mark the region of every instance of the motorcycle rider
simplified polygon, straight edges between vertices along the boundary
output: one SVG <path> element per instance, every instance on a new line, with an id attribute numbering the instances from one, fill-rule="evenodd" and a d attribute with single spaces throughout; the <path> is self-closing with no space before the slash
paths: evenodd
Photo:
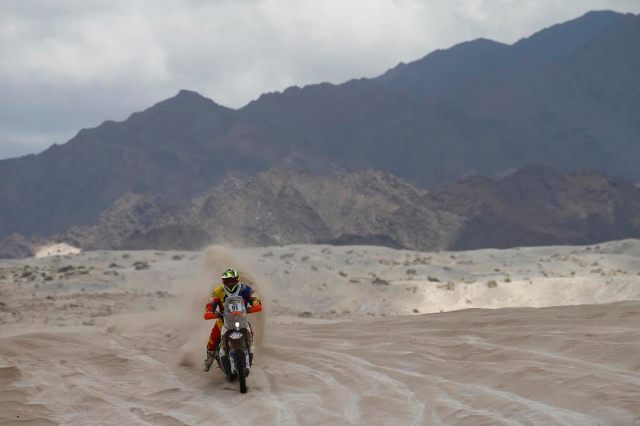
<path id="1" fill-rule="evenodd" d="M 215 351 L 221 340 L 221 333 L 224 323 L 222 318 L 222 314 L 224 309 L 224 301 L 227 296 L 233 296 L 240 295 L 243 299 L 248 313 L 254 313 L 262 311 L 262 306 L 260 298 L 249 285 L 239 282 L 239 273 L 234 269 L 229 268 L 222 274 L 222 285 L 215 288 L 212 291 L 204 313 L 204 320 L 217 319 L 209 338 L 207 346 L 207 356 L 202 366 L 203 371 L 209 371 L 215 357 Z M 253 347 L 253 334 L 250 328 L 252 345 L 249 349 L 252 359 Z M 217 306 L 218 312 L 215 311 Z"/>

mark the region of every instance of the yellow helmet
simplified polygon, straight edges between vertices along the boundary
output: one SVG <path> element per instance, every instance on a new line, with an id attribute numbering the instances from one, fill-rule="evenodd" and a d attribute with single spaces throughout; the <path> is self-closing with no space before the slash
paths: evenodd
<path id="1" fill-rule="evenodd" d="M 222 281 L 226 292 L 230 293 L 234 293 L 237 289 L 239 282 L 239 273 L 234 269 L 228 268 L 222 275 Z"/>

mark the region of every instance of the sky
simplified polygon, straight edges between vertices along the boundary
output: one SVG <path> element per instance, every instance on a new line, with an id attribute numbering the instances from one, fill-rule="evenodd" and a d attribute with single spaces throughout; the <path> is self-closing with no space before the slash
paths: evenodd
<path id="1" fill-rule="evenodd" d="M 181 89 L 194 90 L 225 106 L 239 108 L 265 92 L 281 91 L 290 86 L 325 82 L 340 83 L 353 78 L 378 76 L 398 63 L 416 60 L 434 50 L 479 37 L 512 43 L 545 27 L 577 17 L 593 9 L 640 13 L 640 0 L 101 0 L 0 0 L 0 159 L 40 152 L 53 143 L 65 143 L 81 129 L 94 127 L 106 120 L 123 120 L 133 113 L 174 95 Z"/>

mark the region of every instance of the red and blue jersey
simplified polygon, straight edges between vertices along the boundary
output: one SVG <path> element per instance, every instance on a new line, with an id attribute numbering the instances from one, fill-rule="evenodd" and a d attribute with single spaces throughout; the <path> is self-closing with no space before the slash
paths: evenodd
<path id="1" fill-rule="evenodd" d="M 221 313 L 223 312 L 224 306 L 224 301 L 227 295 L 222 284 L 213 290 L 210 296 L 209 302 L 206 306 L 206 311 L 215 312 L 216 305 Z M 252 288 L 248 284 L 239 283 L 239 289 L 236 294 L 242 297 L 245 303 L 245 306 L 250 307 L 257 305 L 261 305 L 261 300 Z"/>

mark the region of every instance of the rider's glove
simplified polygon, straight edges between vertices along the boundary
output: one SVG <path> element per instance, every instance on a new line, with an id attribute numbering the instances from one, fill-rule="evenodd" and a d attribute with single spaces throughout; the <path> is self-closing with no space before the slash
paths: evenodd
<path id="1" fill-rule="evenodd" d="M 246 311 L 249 313 L 254 313 L 261 312 L 262 310 L 262 305 L 260 304 L 256 304 L 252 306 Z"/>
<path id="2" fill-rule="evenodd" d="M 209 311 L 205 311 L 204 315 L 204 319 L 206 320 L 210 320 L 218 318 L 218 316 L 216 313 Z"/>

